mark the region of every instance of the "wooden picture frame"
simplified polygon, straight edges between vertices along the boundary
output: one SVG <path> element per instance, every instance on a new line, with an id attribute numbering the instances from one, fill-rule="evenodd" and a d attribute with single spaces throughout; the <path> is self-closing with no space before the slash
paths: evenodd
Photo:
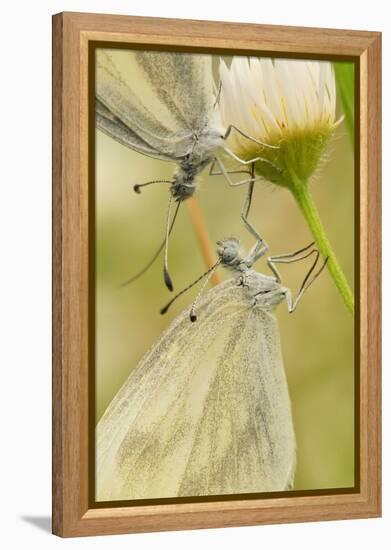
<path id="1" fill-rule="evenodd" d="M 62 537 L 267 524 L 274 523 L 377 517 L 381 514 L 380 369 L 380 272 L 381 122 L 381 34 L 376 32 L 288 27 L 74 13 L 63 13 L 53 16 L 53 533 Z M 356 168 L 359 175 L 359 202 L 357 206 L 359 233 L 358 246 L 357 302 L 356 327 L 358 336 L 359 368 L 356 397 L 358 472 L 355 490 L 335 494 L 325 491 L 319 494 L 300 493 L 290 496 L 220 501 L 160 504 L 131 507 L 97 507 L 92 505 L 89 484 L 91 467 L 89 409 L 92 388 L 89 373 L 92 352 L 89 343 L 89 259 L 91 252 L 89 229 L 94 220 L 89 215 L 88 129 L 90 124 L 88 107 L 89 47 L 91 42 L 129 42 L 135 45 L 177 48 L 183 50 L 196 48 L 216 52 L 254 53 L 283 52 L 287 57 L 302 56 L 321 58 L 333 57 L 353 61 L 356 67 L 356 87 L 359 99 L 356 112 L 357 130 Z"/>

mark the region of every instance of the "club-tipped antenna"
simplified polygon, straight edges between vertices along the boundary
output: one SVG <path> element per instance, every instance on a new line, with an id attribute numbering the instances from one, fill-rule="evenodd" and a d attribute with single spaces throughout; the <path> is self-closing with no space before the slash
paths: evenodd
<path id="1" fill-rule="evenodd" d="M 170 300 L 160 311 L 162 315 L 166 313 L 174 301 L 190 289 L 205 277 L 209 275 L 205 282 L 207 282 L 213 274 L 215 270 L 221 263 L 221 258 L 218 261 L 199 277 L 189 285 L 186 287 Z M 193 307 L 194 303 L 193 304 L 191 310 L 193 312 Z M 203 285 L 201 291 L 202 291 L 205 285 Z M 196 299 L 198 299 L 198 294 Z"/>
<path id="2" fill-rule="evenodd" d="M 213 267 L 212 267 L 200 289 L 191 307 L 190 312 L 190 318 L 191 322 L 195 322 L 197 319 L 197 317 L 195 313 L 195 309 L 198 301 L 207 284 L 213 275 L 213 274 L 221 262 L 220 258 Z"/>
<path id="3" fill-rule="evenodd" d="M 147 186 L 158 183 L 166 183 L 170 184 L 173 183 L 169 180 L 154 180 L 141 184 L 137 184 L 133 186 L 134 191 L 139 194 L 141 193 L 141 188 Z"/>
<path id="4" fill-rule="evenodd" d="M 166 241 L 166 236 L 151 259 L 145 266 L 143 269 L 129 279 L 119 285 L 122 287 L 126 286 L 132 283 L 144 274 L 153 264 L 159 256 L 165 245 Z M 178 202 L 178 204 L 171 222 L 169 230 L 169 236 L 173 229 L 175 221 L 176 220 L 181 202 Z"/>
<path id="5" fill-rule="evenodd" d="M 172 203 L 174 199 L 172 194 L 170 193 L 167 211 L 166 226 L 166 231 L 164 245 L 164 262 L 163 271 L 164 281 L 167 287 L 171 291 L 173 291 L 173 283 L 168 271 L 168 245 L 170 230 L 170 219 L 171 209 Z M 177 208 L 178 209 L 180 202 L 179 200 Z"/>

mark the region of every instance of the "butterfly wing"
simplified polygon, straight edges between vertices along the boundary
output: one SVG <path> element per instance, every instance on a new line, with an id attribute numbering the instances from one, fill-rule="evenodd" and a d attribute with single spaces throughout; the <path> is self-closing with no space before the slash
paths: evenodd
<path id="1" fill-rule="evenodd" d="M 96 117 L 97 127 L 106 134 L 122 144 L 136 150 L 144 155 L 163 160 L 172 160 L 170 156 L 165 155 L 154 148 L 141 138 L 118 118 L 100 101 L 96 98 Z"/>
<path id="2" fill-rule="evenodd" d="M 194 363 L 195 355 L 191 353 L 191 338 L 197 337 L 197 333 L 201 328 L 201 323 L 190 323 L 188 309 L 174 320 L 155 345 L 144 357 L 132 372 L 107 409 L 98 424 L 96 438 L 96 451 L 97 473 L 96 479 L 98 500 L 113 500 L 135 498 L 151 498 L 160 494 L 173 497 L 178 490 L 181 477 L 176 474 L 172 467 L 173 459 L 168 461 L 168 471 L 164 471 L 162 460 L 159 468 L 155 468 L 153 464 L 158 453 L 156 447 L 169 447 L 173 436 L 181 419 L 176 417 L 176 409 L 180 404 L 178 397 L 188 384 L 190 368 L 183 353 L 185 344 L 189 362 Z M 199 315 L 206 317 L 207 305 L 205 299 L 209 295 L 210 305 L 218 304 L 224 292 L 225 285 L 221 284 L 205 295 L 198 308 Z M 177 467 L 184 452 L 185 460 L 191 446 L 191 431 L 187 431 L 188 439 L 182 439 L 180 452 L 178 445 L 167 453 L 173 457 Z M 194 419 L 190 421 L 194 429 L 203 410 L 197 410 Z M 167 487 L 153 486 L 161 471 L 160 481 L 166 481 Z M 203 396 L 198 392 L 207 390 L 207 384 L 198 388 L 197 393 L 202 403 Z M 145 421 L 145 427 L 139 424 Z M 184 365 L 180 357 L 185 359 Z M 134 475 L 137 469 L 139 475 Z M 160 436 L 164 431 L 166 435 Z"/>
<path id="3" fill-rule="evenodd" d="M 155 92 L 161 103 L 168 108 L 175 120 L 175 125 L 188 132 L 196 132 L 205 127 L 211 118 L 214 104 L 214 83 L 212 75 L 212 59 L 211 55 L 205 55 L 168 52 L 138 52 L 136 55 L 137 61 L 142 68 L 151 87 Z"/>
<path id="4" fill-rule="evenodd" d="M 213 83 L 211 69 L 211 57 L 158 52 L 135 52 L 127 50 L 97 50 L 96 71 L 96 96 L 99 101 L 111 114 L 112 121 L 120 121 L 121 125 L 111 124 L 102 125 L 108 120 L 98 115 L 97 120 L 98 127 L 122 143 L 124 126 L 130 130 L 126 145 L 141 152 L 140 141 L 144 142 L 160 154 L 160 158 L 167 157 L 173 160 L 179 160 L 191 151 L 193 144 L 192 132 L 203 127 L 204 121 L 208 120 L 210 106 L 213 100 L 212 92 L 207 96 L 207 90 L 212 90 Z"/>
<path id="5" fill-rule="evenodd" d="M 123 50 L 97 50 L 96 57 L 96 97 L 106 108 L 117 119 L 151 147 L 172 158 L 176 159 L 176 148 L 180 139 L 173 131 L 169 124 L 164 124 L 165 115 L 169 114 L 167 109 L 160 112 L 158 119 L 156 115 L 158 106 L 154 100 L 155 94 L 149 85 L 143 78 L 135 58 L 135 52 Z M 115 128 L 112 128 L 112 136 L 116 138 Z M 137 151 L 137 142 L 131 145 Z"/>
<path id="6" fill-rule="evenodd" d="M 274 318 L 252 306 L 243 289 L 230 280 L 214 288 L 205 295 L 198 310 L 198 322 L 190 323 L 187 310 L 177 317 L 158 342 L 133 371 L 105 413 L 97 427 L 97 500 L 112 500 L 258 492 L 286 489 L 290 482 L 294 465 L 294 440 L 289 399 Z"/>
<path id="7" fill-rule="evenodd" d="M 278 328 L 276 320 L 270 313 L 254 308 L 247 308 L 226 319 L 229 326 L 225 333 L 224 354 L 218 358 L 214 376 L 197 429 L 186 469 L 182 478 L 178 496 L 205 494 L 229 494 L 280 491 L 288 489 L 292 486 L 295 464 L 295 441 L 288 390 L 281 354 Z"/>

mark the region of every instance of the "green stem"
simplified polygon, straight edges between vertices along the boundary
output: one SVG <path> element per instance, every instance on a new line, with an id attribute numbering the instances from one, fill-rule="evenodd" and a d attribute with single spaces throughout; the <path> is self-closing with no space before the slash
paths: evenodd
<path id="1" fill-rule="evenodd" d="M 322 255 L 328 258 L 327 266 L 333 280 L 342 297 L 345 304 L 351 313 L 354 313 L 354 300 L 353 295 L 346 278 L 340 266 L 322 225 L 317 208 L 309 191 L 307 183 L 299 181 L 297 177 L 291 173 L 294 184 L 291 189 L 295 199 L 309 226 L 318 248 Z"/>

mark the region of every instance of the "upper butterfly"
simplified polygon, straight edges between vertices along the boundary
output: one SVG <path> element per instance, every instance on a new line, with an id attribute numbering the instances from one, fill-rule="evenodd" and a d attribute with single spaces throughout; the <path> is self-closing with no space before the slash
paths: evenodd
<path id="1" fill-rule="evenodd" d="M 240 159 L 223 144 L 233 130 L 263 147 L 268 146 L 248 136 L 232 125 L 223 128 L 217 104 L 218 98 L 212 72 L 212 57 L 208 55 L 156 52 L 141 52 L 126 50 L 97 50 L 96 77 L 96 120 L 98 128 L 122 144 L 150 157 L 178 163 L 171 181 L 159 180 L 134 186 L 138 193 L 142 186 L 154 183 L 170 183 L 170 192 L 165 239 L 155 256 L 145 269 L 127 282 L 131 282 L 149 267 L 164 247 L 164 281 L 171 291 L 173 286 L 167 267 L 167 248 L 168 238 L 176 217 L 180 203 L 195 192 L 195 177 L 209 164 L 211 174 L 223 174 L 231 185 L 245 184 L 253 179 L 253 174 L 245 170 L 227 171 L 216 153 L 219 148 L 244 165 L 251 165 L 262 157 L 245 161 Z M 229 173 L 248 173 L 247 179 L 239 182 L 232 182 Z M 172 200 L 178 203 L 172 221 L 170 221 Z M 213 172 L 216 163 L 219 169 Z"/>

